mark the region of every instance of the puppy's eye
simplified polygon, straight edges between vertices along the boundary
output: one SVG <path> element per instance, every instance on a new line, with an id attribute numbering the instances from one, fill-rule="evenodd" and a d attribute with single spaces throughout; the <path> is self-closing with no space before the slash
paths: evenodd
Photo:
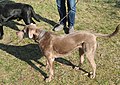
<path id="1" fill-rule="evenodd" d="M 35 35 L 33 33 L 33 38 L 35 38 Z"/>

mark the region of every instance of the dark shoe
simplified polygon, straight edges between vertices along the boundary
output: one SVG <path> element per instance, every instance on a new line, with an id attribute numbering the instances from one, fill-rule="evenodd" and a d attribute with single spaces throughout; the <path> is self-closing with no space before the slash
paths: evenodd
<path id="1" fill-rule="evenodd" d="M 74 32 L 74 28 L 75 27 L 71 26 L 69 28 L 69 34 Z"/>
<path id="2" fill-rule="evenodd" d="M 65 34 L 69 34 L 69 29 L 66 27 L 64 27 L 64 30 Z"/>
<path id="3" fill-rule="evenodd" d="M 65 25 L 61 24 L 60 25 L 54 28 L 53 30 L 55 31 L 59 31 L 63 30 L 64 26 Z"/>

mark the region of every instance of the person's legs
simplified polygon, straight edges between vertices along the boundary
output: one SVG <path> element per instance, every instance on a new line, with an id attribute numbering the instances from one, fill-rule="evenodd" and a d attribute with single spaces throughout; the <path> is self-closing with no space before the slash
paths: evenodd
<path id="1" fill-rule="evenodd" d="M 55 29 L 54 29 L 56 31 L 62 30 L 66 26 L 66 17 L 65 16 L 66 16 L 66 7 L 65 7 L 65 0 L 56 0 L 56 3 L 57 3 L 57 8 L 58 8 L 59 16 L 60 16 L 60 25 L 59 26 L 55 27 Z M 64 17 L 65 17 L 65 18 Z M 64 19 L 63 18 L 64 18 Z"/>
<path id="2" fill-rule="evenodd" d="M 60 21 L 61 21 L 60 24 L 63 24 L 66 25 L 66 18 L 63 19 L 63 17 L 65 17 L 66 16 L 66 7 L 65 7 L 65 0 L 56 0 L 56 3 L 57 3 L 57 8 L 58 8 L 58 11 L 60 16 Z M 63 20 L 62 19 L 63 19 Z M 62 21 L 61 20 L 62 20 Z"/>
<path id="3" fill-rule="evenodd" d="M 68 23 L 69 31 L 70 33 L 74 31 L 74 25 L 75 21 L 76 7 L 75 0 L 67 0 L 68 10 L 69 14 L 68 15 Z"/>

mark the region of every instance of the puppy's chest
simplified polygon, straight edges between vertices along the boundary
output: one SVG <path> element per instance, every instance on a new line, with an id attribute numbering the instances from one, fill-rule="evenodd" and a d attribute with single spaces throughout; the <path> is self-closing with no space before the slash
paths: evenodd
<path id="1" fill-rule="evenodd" d="M 39 43 L 39 46 L 42 51 L 47 51 L 51 49 L 51 38 L 46 38 L 42 39 Z"/>

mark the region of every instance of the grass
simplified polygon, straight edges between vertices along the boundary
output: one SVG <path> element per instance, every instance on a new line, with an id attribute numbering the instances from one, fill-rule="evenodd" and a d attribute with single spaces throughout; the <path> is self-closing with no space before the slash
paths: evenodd
<path id="1" fill-rule="evenodd" d="M 28 38 L 24 39 L 24 42 L 18 44 L 14 44 L 17 42 L 16 31 L 23 29 L 23 26 L 17 25 L 15 24 L 16 20 L 6 24 L 4 28 L 5 33 L 4 38 L 3 40 L 0 40 L 0 85 L 120 85 L 120 54 L 119 49 L 120 51 L 120 33 L 117 34 L 117 35 L 110 39 L 99 38 L 97 39 L 98 43 L 98 47 L 97 49 L 95 58 L 97 66 L 96 77 L 95 79 L 90 79 L 89 77 L 82 75 L 85 73 L 81 70 L 77 71 L 73 70 L 70 66 L 67 66 L 72 63 L 76 65 L 77 65 L 79 61 L 78 62 L 79 57 L 77 51 L 73 52 L 73 54 L 66 57 L 62 58 L 63 64 L 56 62 L 54 63 L 55 73 L 55 78 L 49 83 L 44 82 L 44 77 L 48 76 L 48 71 L 46 70 L 44 66 L 46 61 L 45 57 L 42 57 L 37 44 L 31 40 L 27 39 Z M 77 5 L 77 9 L 75 26 L 75 30 L 90 30 L 95 32 L 106 33 L 111 33 L 119 23 L 120 21 L 120 9 L 118 5 L 117 7 L 115 1 L 110 0 L 102 1 L 91 1 L 84 0 L 86 1 L 80 1 Z M 13 0 L 13 2 L 20 2 L 29 4 L 33 6 L 35 11 L 41 16 L 41 22 L 36 22 L 38 26 L 45 29 L 46 30 L 51 31 L 51 30 L 55 24 L 55 23 L 59 21 L 59 17 L 58 12 L 56 6 L 55 0 Z M 92 70 L 90 65 L 86 58 L 85 61 L 82 67 L 80 67 L 88 72 Z M 55 32 L 59 34 L 64 34 L 63 30 L 60 32 Z M 24 24 L 22 20 L 17 23 Z"/>

